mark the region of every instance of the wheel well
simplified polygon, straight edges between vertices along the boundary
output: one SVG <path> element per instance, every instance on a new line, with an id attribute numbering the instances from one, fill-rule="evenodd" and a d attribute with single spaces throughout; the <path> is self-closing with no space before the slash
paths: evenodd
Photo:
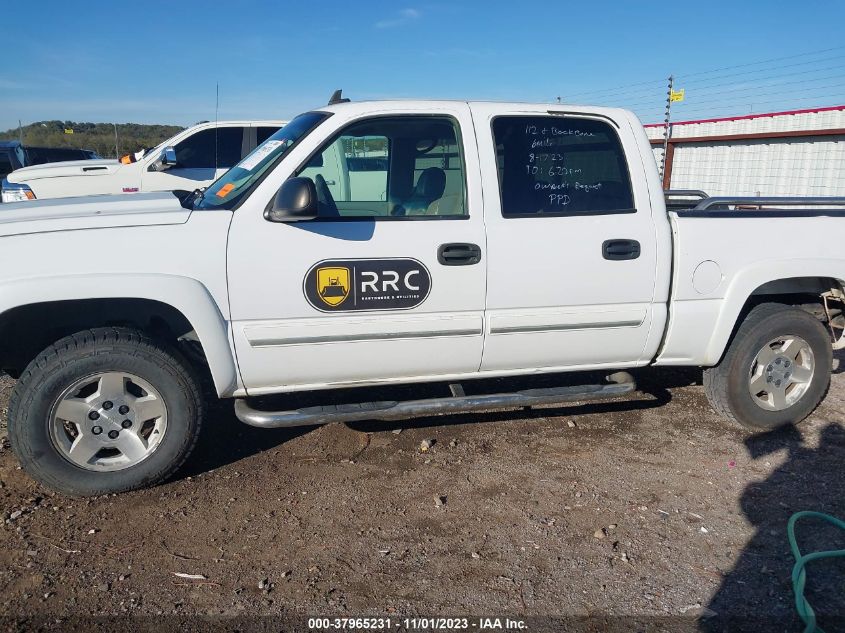
<path id="1" fill-rule="evenodd" d="M 107 298 L 45 302 L 16 307 L 0 315 L 0 368 L 16 378 L 33 358 L 48 346 L 63 337 L 88 328 L 107 326 L 120 326 L 138 329 L 157 339 L 175 345 L 180 341 L 195 341 L 191 347 L 201 350 L 190 322 L 179 310 L 167 304 L 153 300 L 130 298 Z M 189 352 L 192 363 L 196 360 Z"/>
<path id="2" fill-rule="evenodd" d="M 728 346 L 733 339 L 739 327 L 753 308 L 763 303 L 778 303 L 792 306 L 805 310 L 827 325 L 832 333 L 845 327 L 845 292 L 841 281 L 833 278 L 819 277 L 797 277 L 771 281 L 763 284 L 753 291 L 744 304 L 737 319 L 730 337 Z M 843 336 L 837 332 L 835 336 Z"/>
<path id="3" fill-rule="evenodd" d="M 805 310 L 824 322 L 828 322 L 828 316 L 824 308 L 824 293 L 837 292 L 841 295 L 842 291 L 841 283 L 832 278 L 816 277 L 799 277 L 771 281 L 764 284 L 755 289 L 746 301 L 741 314 L 743 318 L 747 312 L 757 305 L 769 302 L 795 306 Z"/>

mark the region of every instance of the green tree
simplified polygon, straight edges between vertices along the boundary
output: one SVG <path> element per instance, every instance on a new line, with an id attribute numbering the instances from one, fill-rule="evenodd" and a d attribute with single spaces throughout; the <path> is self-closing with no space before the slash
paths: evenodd
<path id="1" fill-rule="evenodd" d="M 12 129 L 0 133 L 0 140 L 18 140 L 22 134 L 24 145 L 43 147 L 62 147 L 92 150 L 104 158 L 116 158 L 115 151 L 115 125 L 111 123 L 96 123 L 53 120 L 36 122 L 23 127 L 21 131 Z M 118 143 L 120 155 L 137 152 L 143 149 L 154 147 L 183 129 L 179 126 L 167 125 L 153 125 L 130 123 L 117 124 Z M 73 134 L 66 134 L 65 129 L 73 129 Z"/>

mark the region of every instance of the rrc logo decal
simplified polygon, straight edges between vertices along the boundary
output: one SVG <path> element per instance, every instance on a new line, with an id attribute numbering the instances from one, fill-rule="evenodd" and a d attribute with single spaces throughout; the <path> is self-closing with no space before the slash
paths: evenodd
<path id="1" fill-rule="evenodd" d="M 426 300 L 431 288 L 431 277 L 426 267 L 417 260 L 409 258 L 387 258 L 366 260 L 335 260 L 319 262 L 308 271 L 304 280 L 304 294 L 309 303 L 315 308 L 323 312 L 377 310 L 398 310 L 414 308 Z"/>

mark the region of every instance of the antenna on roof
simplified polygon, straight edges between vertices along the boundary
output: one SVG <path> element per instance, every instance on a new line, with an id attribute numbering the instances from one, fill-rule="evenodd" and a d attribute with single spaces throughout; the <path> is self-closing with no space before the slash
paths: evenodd
<path id="1" fill-rule="evenodd" d="M 345 103 L 350 101 L 350 98 L 342 98 L 342 88 L 334 91 L 327 105 L 332 105 L 340 103 Z"/>

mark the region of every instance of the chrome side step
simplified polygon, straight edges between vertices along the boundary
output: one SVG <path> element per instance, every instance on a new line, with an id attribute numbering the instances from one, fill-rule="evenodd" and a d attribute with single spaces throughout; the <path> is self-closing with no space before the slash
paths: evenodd
<path id="1" fill-rule="evenodd" d="M 576 401 L 596 400 L 614 397 L 632 392 L 637 388 L 633 377 L 626 372 L 618 372 L 608 377 L 609 384 L 584 385 L 550 388 L 531 389 L 514 392 L 469 396 L 463 395 L 463 390 L 459 384 L 451 385 L 452 397 L 405 401 L 384 401 L 318 406 L 286 411 L 265 411 L 253 408 L 243 399 L 236 399 L 234 407 L 237 418 L 250 426 L 265 428 L 280 428 L 343 422 L 371 420 L 395 420 L 418 416 L 460 413 L 489 409 L 526 407 Z"/>

